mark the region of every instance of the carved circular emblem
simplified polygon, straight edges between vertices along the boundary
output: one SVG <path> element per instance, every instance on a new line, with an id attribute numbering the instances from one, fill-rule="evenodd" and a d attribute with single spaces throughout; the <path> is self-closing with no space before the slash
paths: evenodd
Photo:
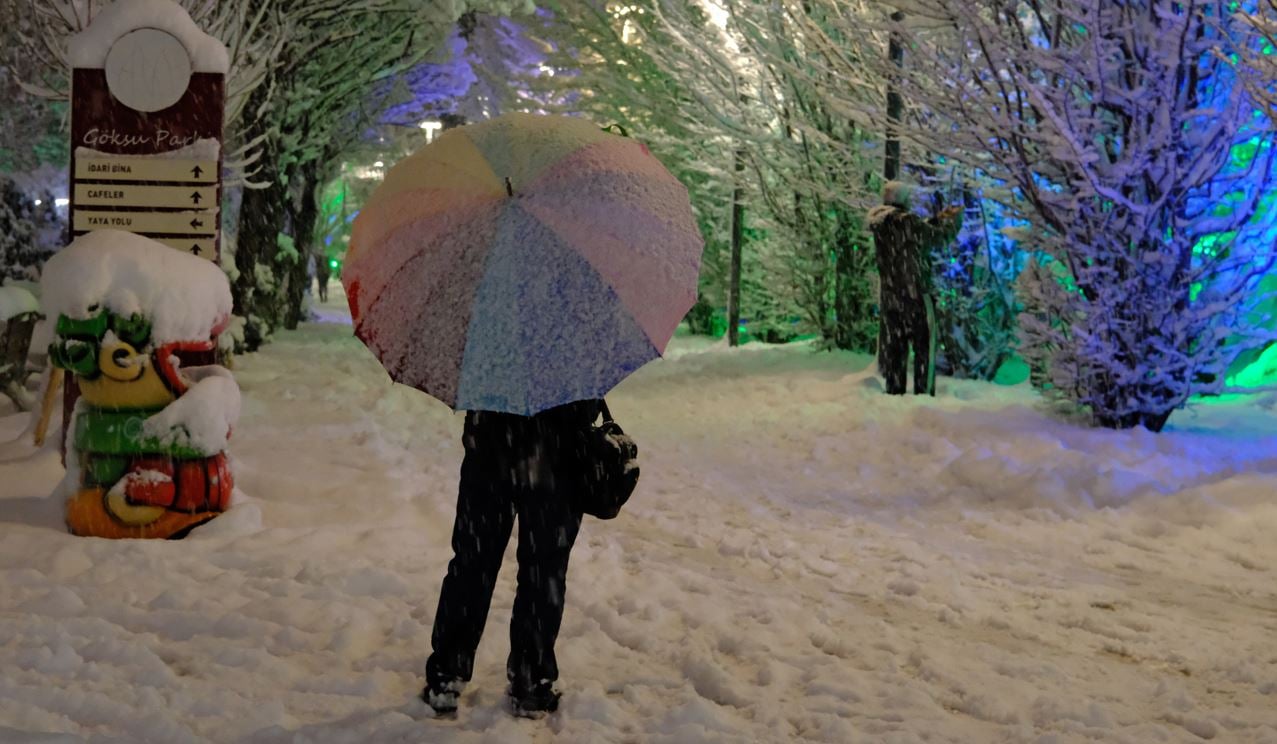
<path id="1" fill-rule="evenodd" d="M 192 70 L 191 59 L 181 41 L 169 33 L 154 28 L 143 28 L 131 32 L 118 39 L 110 48 L 105 64 L 106 77 L 110 93 L 122 103 L 138 111 L 153 112 L 167 108 L 178 102 L 187 90 Z"/>

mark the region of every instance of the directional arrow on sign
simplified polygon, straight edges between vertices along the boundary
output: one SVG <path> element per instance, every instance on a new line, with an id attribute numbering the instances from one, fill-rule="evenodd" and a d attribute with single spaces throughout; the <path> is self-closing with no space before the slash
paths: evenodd
<path id="1" fill-rule="evenodd" d="M 77 208 L 97 206 L 183 208 L 200 207 L 207 203 L 212 207 L 217 201 L 216 187 L 162 186 L 129 183 L 89 184 L 76 182 L 73 189 L 72 202 Z"/>
<path id="2" fill-rule="evenodd" d="M 175 250 L 197 257 L 203 260 L 216 260 L 216 250 L 213 237 L 208 239 L 187 237 L 181 238 L 174 238 L 152 233 L 147 236 L 159 242 L 164 244 Z M 189 228 L 182 224 L 179 232 L 188 232 Z"/>
<path id="3" fill-rule="evenodd" d="M 214 254 L 215 250 L 210 241 L 202 240 L 203 236 L 216 237 L 218 219 L 215 212 L 192 213 L 186 212 L 99 211 L 91 209 L 75 209 L 72 229 L 78 231 L 90 231 L 104 229 L 114 229 L 152 236 L 173 235 L 202 236 L 198 241 L 193 237 L 183 237 L 173 246 L 185 252 L 193 242 L 200 242 L 206 256 Z"/>
<path id="4" fill-rule="evenodd" d="M 149 156 L 103 155 L 97 157 L 75 157 L 74 179 L 81 180 L 123 182 L 170 182 L 174 183 L 194 181 L 209 185 L 218 183 L 217 160 L 209 160 L 156 158 Z"/>

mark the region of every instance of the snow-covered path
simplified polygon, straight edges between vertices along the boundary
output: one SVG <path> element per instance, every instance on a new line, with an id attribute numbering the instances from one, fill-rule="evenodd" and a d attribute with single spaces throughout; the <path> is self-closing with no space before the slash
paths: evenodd
<path id="1" fill-rule="evenodd" d="M 263 353 L 237 361 L 246 410 L 232 442 L 243 500 L 232 512 L 180 543 L 113 542 L 72 538 L 60 530 L 60 506 L 43 497 L 59 474 L 50 451 L 0 467 L 0 741 L 173 742 L 1074 742 L 1277 741 L 1277 422 L 1272 398 L 1248 398 L 1177 414 L 1169 434 L 1099 432 L 1047 418 L 1028 389 L 943 381 L 937 400 L 886 398 L 860 358 L 789 347 L 724 350 L 678 339 L 669 359 L 647 367 L 610 397 L 613 411 L 640 444 L 644 481 L 624 515 L 611 523 L 587 520 L 573 556 L 560 652 L 564 707 L 546 722 L 513 721 L 502 708 L 507 627 L 513 593 L 513 542 L 470 688 L 457 721 L 436 722 L 417 699 L 440 579 L 446 564 L 460 452 L 460 417 L 417 392 L 392 385 L 345 325 L 323 322 L 283 336 Z M 14 438 L 25 421 L 0 417 L 0 438 Z"/>

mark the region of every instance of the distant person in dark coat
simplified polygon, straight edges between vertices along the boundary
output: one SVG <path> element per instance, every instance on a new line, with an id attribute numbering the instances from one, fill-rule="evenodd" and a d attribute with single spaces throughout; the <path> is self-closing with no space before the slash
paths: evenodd
<path id="1" fill-rule="evenodd" d="M 454 553 L 443 583 L 432 635 L 433 652 L 426 663 L 427 684 L 422 696 L 438 715 L 454 714 L 463 685 L 472 677 L 473 664 L 504 553 L 516 519 L 519 525 L 517 586 L 510 629 L 510 653 L 506 666 L 512 712 L 523 717 L 539 717 L 557 709 L 559 694 L 553 686 L 559 676 L 554 649 L 563 614 L 568 559 L 582 520 L 577 498 L 585 465 L 579 443 L 601 413 L 601 401 L 590 400 L 560 406 L 530 417 L 482 411 L 467 412 L 463 438 L 465 450 L 452 542 Z"/>
<path id="2" fill-rule="evenodd" d="M 326 303 L 328 299 L 328 283 L 332 273 L 326 256 L 319 254 L 315 254 L 315 268 L 319 302 Z"/>
<path id="3" fill-rule="evenodd" d="M 932 272 L 932 253 L 935 248 L 956 238 L 961 226 L 961 210 L 956 207 L 943 210 L 932 218 L 924 219 L 910 211 L 911 193 L 908 185 L 892 181 L 884 189 L 884 204 L 869 211 L 869 221 L 875 242 L 878 273 L 880 278 L 880 327 L 878 361 L 888 395 L 905 394 L 909 352 L 912 347 L 914 358 L 914 394 L 935 395 L 934 366 L 934 306 Z"/>

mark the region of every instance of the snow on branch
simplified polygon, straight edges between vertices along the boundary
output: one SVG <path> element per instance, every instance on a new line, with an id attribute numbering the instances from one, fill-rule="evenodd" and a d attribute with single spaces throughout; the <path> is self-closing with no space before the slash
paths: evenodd
<path id="1" fill-rule="evenodd" d="M 1274 339 L 1257 321 L 1257 278 L 1272 266 L 1271 218 L 1259 206 L 1273 166 L 1271 121 L 1252 112 L 1272 99 L 1258 94 L 1273 82 L 1247 84 L 1243 74 L 1263 56 L 1274 0 L 1262 0 L 1260 15 L 1233 14 L 1227 2 L 1178 3 L 1171 0 L 1135 0 L 1123 3 L 1079 3 L 1062 0 L 904 0 L 899 6 L 916 22 L 894 25 L 909 51 L 902 71 L 893 70 L 888 60 L 860 59 L 853 66 L 839 54 L 824 53 L 827 63 L 845 77 L 874 73 L 895 80 L 907 104 L 902 138 L 971 165 L 1011 186 L 1017 211 L 1042 229 L 1028 233 L 1036 258 L 1021 278 L 1023 353 L 1046 392 L 1087 406 L 1101 425 L 1158 427 L 1193 395 L 1221 391 L 1228 365 L 1240 352 Z M 828 35 L 850 34 L 865 23 L 830 0 L 815 0 L 831 19 Z M 865 105 L 860 113 L 878 126 L 888 126 L 881 108 Z M 799 19 L 811 5 L 793 2 L 789 11 Z M 859 96 L 847 96 L 847 107 L 859 106 Z"/>

